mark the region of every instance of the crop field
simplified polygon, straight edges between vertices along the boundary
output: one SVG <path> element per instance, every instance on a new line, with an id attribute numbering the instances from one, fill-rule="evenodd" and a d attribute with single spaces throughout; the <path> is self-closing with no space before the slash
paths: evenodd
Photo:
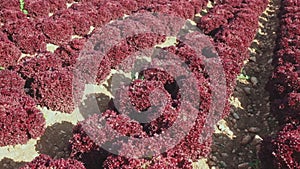
<path id="1" fill-rule="evenodd" d="M 0 0 L 0 169 L 236 169 L 300 169 L 300 1 L 294 0 L 106 0 Z"/>

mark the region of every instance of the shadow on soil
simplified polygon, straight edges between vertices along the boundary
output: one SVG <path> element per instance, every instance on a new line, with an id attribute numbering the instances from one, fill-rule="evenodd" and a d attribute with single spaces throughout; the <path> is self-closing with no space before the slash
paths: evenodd
<path id="1" fill-rule="evenodd" d="M 3 169 L 16 169 L 21 167 L 26 164 L 24 163 L 26 162 L 16 162 L 11 159 L 7 158 L 5 158 L 1 160 L 0 163 L 0 168 Z"/>
<path id="2" fill-rule="evenodd" d="M 57 123 L 49 127 L 47 127 L 45 133 L 37 143 L 36 147 L 36 151 L 40 153 L 41 154 L 46 154 L 50 156 L 55 159 L 62 158 L 66 158 L 68 157 L 70 153 L 69 146 L 69 140 L 71 139 L 72 135 L 73 124 L 68 122 L 63 122 L 61 123 Z"/>

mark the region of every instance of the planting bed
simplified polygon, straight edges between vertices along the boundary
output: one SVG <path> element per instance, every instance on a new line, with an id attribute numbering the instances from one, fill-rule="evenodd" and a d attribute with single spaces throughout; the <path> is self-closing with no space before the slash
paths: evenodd
<path id="1" fill-rule="evenodd" d="M 294 7 L 300 5 L 300 2 L 296 1 L 283 1 L 282 3 L 281 12 L 279 16 L 281 25 L 278 33 L 278 37 L 276 49 L 273 62 L 275 68 L 270 81 L 268 85 L 268 89 L 271 94 L 271 110 L 277 118 L 280 123 L 283 127 L 276 135 L 269 138 L 264 141 L 262 150 L 260 154 L 262 160 L 268 162 L 264 164 L 266 167 L 281 168 L 299 168 L 300 166 L 299 160 L 300 148 L 300 106 L 300 97 L 299 90 L 300 83 L 299 76 L 300 74 L 299 70 L 300 62 L 299 37 L 300 33 L 298 28 L 300 25 L 299 15 L 300 17 L 299 9 Z"/>
<path id="2" fill-rule="evenodd" d="M 144 168 L 151 169 L 164 168 L 169 169 L 186 168 L 299 168 L 300 138 L 299 125 L 300 97 L 299 93 L 300 43 L 299 23 L 300 2 L 289 0 L 279 1 L 235 0 L 146 1 L 136 0 L 60 0 L 8 1 L 0 0 L 0 121 L 0 168 L 85 168 L 89 169 L 104 168 Z M 155 67 L 162 65 L 161 61 L 171 64 L 163 69 L 153 68 L 141 70 L 133 66 L 132 55 L 143 57 L 136 66 L 152 61 L 150 66 Z M 170 37 L 185 25 L 183 32 L 191 32 L 171 42 Z M 87 86 L 97 87 L 97 93 L 86 93 Z M 149 27 L 152 32 L 131 35 L 141 28 L 146 31 Z M 272 68 L 270 61 L 273 56 L 274 72 L 269 80 Z M 192 32 L 198 29 L 205 33 L 197 36 Z M 94 57 L 98 54 L 104 51 L 104 57 Z M 273 41 L 277 37 L 275 50 Z M 198 45 L 196 51 L 191 45 Z M 276 23 L 277 13 L 280 22 Z M 282 128 L 275 136 L 278 128 Z M 264 36 L 262 30 L 267 31 Z"/>

